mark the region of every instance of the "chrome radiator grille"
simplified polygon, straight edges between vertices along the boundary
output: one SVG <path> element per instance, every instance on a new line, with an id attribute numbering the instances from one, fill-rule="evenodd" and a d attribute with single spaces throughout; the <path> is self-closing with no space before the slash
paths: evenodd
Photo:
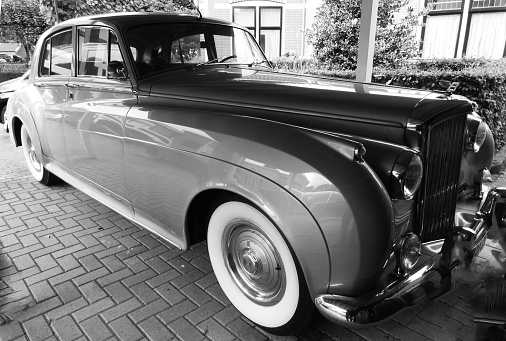
<path id="1" fill-rule="evenodd" d="M 466 121 L 466 115 L 458 115 L 431 126 L 426 137 L 427 142 L 423 151 L 425 161 L 424 180 L 417 198 L 417 218 L 416 226 L 422 227 L 420 237 L 423 242 L 444 238 L 448 231 L 453 227 L 457 194 L 459 183 L 459 178 L 464 140 L 464 132 Z"/>

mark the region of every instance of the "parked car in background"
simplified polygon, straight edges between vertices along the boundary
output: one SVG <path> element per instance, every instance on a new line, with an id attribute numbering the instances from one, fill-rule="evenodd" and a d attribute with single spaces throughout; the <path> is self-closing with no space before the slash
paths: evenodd
<path id="1" fill-rule="evenodd" d="M 315 307 L 334 323 L 365 324 L 381 321 L 406 307 L 450 290 L 451 269 L 461 262 L 467 264 L 482 247 L 490 227 L 495 204 L 506 196 L 502 189 L 490 189 L 489 171 L 495 143 L 488 127 L 474 111 L 471 101 L 447 92 L 430 92 L 274 71 L 248 30 L 230 22 L 185 15 L 125 13 L 82 17 L 62 22 L 45 33 L 37 44 L 27 86 L 15 92 L 8 104 L 7 110 L 12 142 L 22 147 L 31 175 L 47 186 L 63 180 L 183 250 L 206 239 L 213 271 L 228 298 L 243 315 L 269 332 L 286 335 L 306 326 Z"/>
<path id="2" fill-rule="evenodd" d="M 3 126 L 4 131 L 8 133 L 8 126 L 6 116 L 6 110 L 7 102 L 9 98 L 14 92 L 16 90 L 21 88 L 27 84 L 29 73 L 28 69 L 22 76 L 0 83 L 0 122 Z"/>

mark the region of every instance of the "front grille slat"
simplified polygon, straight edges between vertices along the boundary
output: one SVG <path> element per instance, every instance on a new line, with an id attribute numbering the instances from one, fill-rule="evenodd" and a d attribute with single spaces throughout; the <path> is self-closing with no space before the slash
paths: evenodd
<path id="1" fill-rule="evenodd" d="M 459 115 L 447 119 L 432 126 L 428 130 L 426 139 L 427 143 L 422 152 L 425 158 L 424 174 L 424 180 L 417 198 L 417 210 L 416 225 L 422 242 L 444 238 L 448 231 L 453 227 L 457 194 L 459 183 L 459 177 L 464 140 L 464 132 L 466 120 L 466 115 Z"/>

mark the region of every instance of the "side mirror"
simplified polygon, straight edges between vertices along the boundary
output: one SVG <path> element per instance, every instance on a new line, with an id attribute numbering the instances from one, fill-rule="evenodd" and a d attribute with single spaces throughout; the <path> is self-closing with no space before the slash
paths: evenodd
<path id="1" fill-rule="evenodd" d="M 108 78 L 127 79 L 128 79 L 128 72 L 122 62 L 118 61 L 111 61 L 108 65 Z"/>

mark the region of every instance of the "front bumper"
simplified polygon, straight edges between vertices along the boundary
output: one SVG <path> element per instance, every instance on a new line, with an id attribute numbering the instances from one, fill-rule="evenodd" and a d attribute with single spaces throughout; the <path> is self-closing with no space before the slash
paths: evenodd
<path id="1" fill-rule="evenodd" d="M 485 244 L 488 232 L 493 224 L 493 217 L 496 210 L 496 204 L 506 202 L 506 188 L 496 188 L 489 191 L 486 198 L 482 203 L 470 226 L 466 227 L 455 227 L 444 240 L 431 243 L 424 244 L 422 248 L 422 254 L 417 268 L 404 278 L 397 278 L 383 281 L 383 285 L 372 293 L 361 297 L 350 297 L 328 294 L 318 296 L 314 301 L 321 314 L 334 323 L 351 325 L 370 324 L 386 319 L 404 308 L 421 302 L 429 298 L 437 297 L 451 289 L 451 270 L 461 261 L 469 264 L 472 260 L 473 256 L 479 253 Z M 462 259 L 455 259 L 456 254 L 463 255 Z"/>

